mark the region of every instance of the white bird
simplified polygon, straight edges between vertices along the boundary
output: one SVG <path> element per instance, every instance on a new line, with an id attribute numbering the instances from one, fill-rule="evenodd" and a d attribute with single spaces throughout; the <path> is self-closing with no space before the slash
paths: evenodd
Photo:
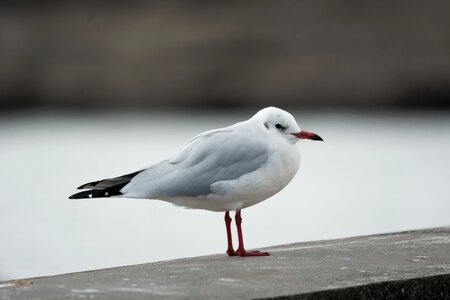
<path id="1" fill-rule="evenodd" d="M 225 212 L 225 220 L 227 235 L 228 248 L 226 253 L 230 256 L 264 256 L 270 253 L 255 251 L 245 251 L 241 227 L 241 210 L 258 203 L 276 194 L 288 184 L 297 172 L 300 162 L 300 154 L 294 144 L 300 139 L 323 140 L 318 135 L 300 129 L 295 119 L 290 113 L 274 107 L 269 107 L 261 110 L 248 120 L 224 128 L 207 131 L 191 139 L 176 156 L 145 169 L 129 174 L 113 178 L 100 180 L 82 185 L 77 189 L 90 189 L 72 195 L 69 199 L 110 197 L 114 196 L 119 197 L 163 200 L 184 207 L 221 212 Z M 230 224 L 232 220 L 228 211 L 236 211 L 235 218 L 239 244 L 237 250 L 233 249 Z"/>

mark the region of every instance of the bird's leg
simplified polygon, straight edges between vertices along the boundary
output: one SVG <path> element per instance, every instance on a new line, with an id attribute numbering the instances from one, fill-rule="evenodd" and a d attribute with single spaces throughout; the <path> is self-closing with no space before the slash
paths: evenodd
<path id="1" fill-rule="evenodd" d="M 227 256 L 236 256 L 236 253 L 233 248 L 232 240 L 231 225 L 232 219 L 229 215 L 229 211 L 226 211 L 225 216 L 225 222 L 227 234 L 227 238 L 228 246 L 226 253 L 229 255 Z"/>
<path id="2" fill-rule="evenodd" d="M 239 244 L 237 251 L 236 249 L 236 254 L 240 256 L 268 256 L 269 254 L 268 252 L 252 251 L 246 251 L 244 247 L 243 237 L 242 232 L 241 225 L 242 221 L 241 214 L 241 210 L 237 210 L 236 212 L 235 219 L 237 229 Z"/>

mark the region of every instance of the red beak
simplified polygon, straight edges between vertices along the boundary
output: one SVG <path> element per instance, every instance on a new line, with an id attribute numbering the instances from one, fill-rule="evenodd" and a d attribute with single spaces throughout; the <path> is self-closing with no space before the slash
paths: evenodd
<path id="1" fill-rule="evenodd" d="M 298 138 L 303 139 L 307 139 L 319 141 L 323 141 L 323 139 L 318 135 L 314 133 L 302 130 L 301 131 L 297 133 L 291 133 Z"/>

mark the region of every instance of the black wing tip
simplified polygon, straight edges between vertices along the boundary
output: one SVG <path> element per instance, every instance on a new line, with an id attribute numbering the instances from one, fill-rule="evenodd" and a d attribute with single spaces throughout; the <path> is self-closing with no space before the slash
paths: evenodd
<path id="1" fill-rule="evenodd" d="M 69 195 L 69 199 L 77 199 L 98 198 L 103 198 L 122 195 L 123 194 L 119 191 L 129 182 L 126 182 L 103 189 L 91 189 L 84 191 L 79 192 L 70 196 Z"/>
<path id="2" fill-rule="evenodd" d="M 121 181 L 123 181 L 127 183 L 129 183 L 133 177 L 134 177 L 143 171 L 145 170 L 141 170 L 121 176 L 114 178 L 105 179 L 89 182 L 78 187 L 76 188 L 80 190 L 85 189 L 95 189 L 97 185 L 105 181 L 107 181 L 117 179 L 125 179 Z"/>
<path id="3" fill-rule="evenodd" d="M 80 192 L 74 194 L 69 197 L 69 199 L 83 199 L 92 198 L 105 197 L 105 195 L 100 192 L 102 191 L 98 190 L 88 190 Z"/>
<path id="4" fill-rule="evenodd" d="M 95 185 L 99 183 L 101 181 L 96 181 L 92 182 L 86 183 L 76 188 L 80 190 L 81 189 L 86 189 L 90 188 L 95 187 Z"/>
<path id="5" fill-rule="evenodd" d="M 79 199 L 88 198 L 85 192 L 79 192 L 81 193 L 77 193 L 72 195 L 67 198 L 69 199 Z"/>

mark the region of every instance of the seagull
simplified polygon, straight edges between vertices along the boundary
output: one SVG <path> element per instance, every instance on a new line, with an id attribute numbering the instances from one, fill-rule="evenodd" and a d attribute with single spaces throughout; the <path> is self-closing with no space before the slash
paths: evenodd
<path id="1" fill-rule="evenodd" d="M 275 107 L 268 107 L 259 111 L 249 119 L 224 128 L 206 131 L 189 140 L 178 154 L 171 158 L 139 171 L 117 177 L 94 181 L 82 185 L 77 189 L 88 189 L 68 197 L 72 199 L 118 197 L 161 200 L 186 208 L 201 209 L 218 212 L 225 212 L 225 221 L 228 247 L 226 252 L 227 256 L 268 256 L 268 252 L 245 250 L 241 225 L 242 223 L 241 210 L 263 201 L 278 193 L 289 183 L 297 172 L 300 164 L 300 154 L 295 145 L 301 139 L 324 141 L 317 134 L 300 129 L 295 119 L 290 113 Z M 230 211 L 235 211 L 235 221 L 238 239 L 238 249 L 233 249 Z"/>

